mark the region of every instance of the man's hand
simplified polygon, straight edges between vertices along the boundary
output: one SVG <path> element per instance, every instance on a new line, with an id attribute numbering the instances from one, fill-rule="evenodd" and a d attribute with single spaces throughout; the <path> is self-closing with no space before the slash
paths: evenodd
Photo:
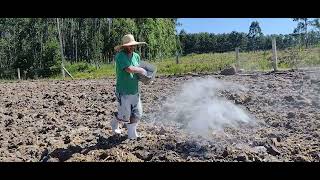
<path id="1" fill-rule="evenodd" d="M 146 76 L 147 75 L 147 71 L 145 69 L 138 67 L 132 66 L 128 66 L 130 67 L 125 68 L 125 71 L 129 73 L 138 73 Z"/>
<path id="2" fill-rule="evenodd" d="M 145 69 L 141 68 L 142 69 L 142 73 L 141 74 L 145 76 L 147 76 L 147 71 Z"/>

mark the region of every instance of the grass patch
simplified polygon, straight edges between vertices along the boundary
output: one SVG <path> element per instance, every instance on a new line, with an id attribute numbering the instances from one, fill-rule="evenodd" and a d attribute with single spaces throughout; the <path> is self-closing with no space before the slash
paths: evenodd
<path id="1" fill-rule="evenodd" d="M 192 72 L 195 73 L 210 73 L 216 72 L 232 64 L 236 64 L 235 59 L 235 52 L 227 52 L 225 53 L 190 54 L 185 56 L 179 57 L 179 64 L 176 64 L 176 59 L 175 57 L 149 62 L 158 68 L 157 75 L 180 75 Z M 307 66 L 311 67 L 320 65 L 320 47 L 316 47 L 305 50 L 301 50 L 297 48 L 292 48 L 285 50 L 278 51 L 278 69 L 288 69 Z M 75 79 L 96 79 L 110 77 L 115 77 L 115 68 L 114 63 L 110 64 L 103 64 L 98 67 L 89 63 L 83 62 L 74 63 L 72 64 L 67 62 L 65 65 L 66 69 L 70 72 Z M 245 52 L 239 52 L 240 65 L 239 67 L 245 71 L 272 71 L 272 50 L 267 51 Z M 62 79 L 61 75 L 59 72 L 57 75 L 50 77 L 50 79 Z M 0 82 L 7 82 L 13 80 L 1 80 Z"/>

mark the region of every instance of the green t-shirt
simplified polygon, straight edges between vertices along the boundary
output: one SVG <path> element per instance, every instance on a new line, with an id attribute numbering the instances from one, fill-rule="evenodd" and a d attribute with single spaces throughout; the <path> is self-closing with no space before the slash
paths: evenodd
<path id="1" fill-rule="evenodd" d="M 140 62 L 140 56 L 136 53 L 134 51 L 130 60 L 128 56 L 124 51 L 120 51 L 120 52 L 116 54 L 115 58 L 116 64 L 116 79 L 117 77 L 116 86 L 116 92 L 118 93 L 127 95 L 132 94 L 137 94 L 139 90 L 138 89 L 138 76 L 134 73 L 129 73 L 124 70 L 126 68 L 130 66 L 138 66 Z"/>

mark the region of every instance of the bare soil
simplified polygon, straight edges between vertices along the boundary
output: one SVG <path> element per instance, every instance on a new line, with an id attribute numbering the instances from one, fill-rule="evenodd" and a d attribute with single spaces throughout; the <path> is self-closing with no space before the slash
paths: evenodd
<path id="1" fill-rule="evenodd" d="M 223 76 L 219 75 L 189 75 L 178 77 L 157 77 L 153 85 L 141 85 L 142 99 L 145 114 L 138 127 L 138 132 L 143 136 L 137 140 L 128 140 L 125 133 L 119 137 L 111 134 L 110 122 L 112 118 L 112 112 L 116 111 L 116 99 L 114 93 L 115 79 L 58 81 L 25 81 L 0 84 L 0 161 L 31 161 L 35 162 L 76 161 L 171 161 L 273 161 L 314 161 L 319 162 L 320 158 L 320 77 L 318 72 L 292 72 L 264 74 Z M 154 122 L 150 117 L 158 112 L 168 97 L 179 91 L 180 85 L 190 79 L 210 77 L 243 85 L 250 90 L 246 92 L 221 92 L 225 98 L 244 108 L 257 119 L 258 125 L 254 127 L 226 128 L 224 135 L 213 132 L 210 138 L 198 136 L 189 133 L 177 125 L 164 123 L 165 121 Z"/>

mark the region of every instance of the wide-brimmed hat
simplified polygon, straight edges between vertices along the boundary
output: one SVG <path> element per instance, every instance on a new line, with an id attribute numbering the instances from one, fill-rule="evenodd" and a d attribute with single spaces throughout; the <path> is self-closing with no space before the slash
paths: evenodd
<path id="1" fill-rule="evenodd" d="M 123 36 L 122 40 L 122 44 L 115 47 L 114 49 L 117 51 L 123 47 L 126 46 L 130 46 L 144 44 L 148 44 L 145 42 L 139 42 L 135 41 L 134 36 L 132 34 L 128 34 L 124 36 Z"/>

